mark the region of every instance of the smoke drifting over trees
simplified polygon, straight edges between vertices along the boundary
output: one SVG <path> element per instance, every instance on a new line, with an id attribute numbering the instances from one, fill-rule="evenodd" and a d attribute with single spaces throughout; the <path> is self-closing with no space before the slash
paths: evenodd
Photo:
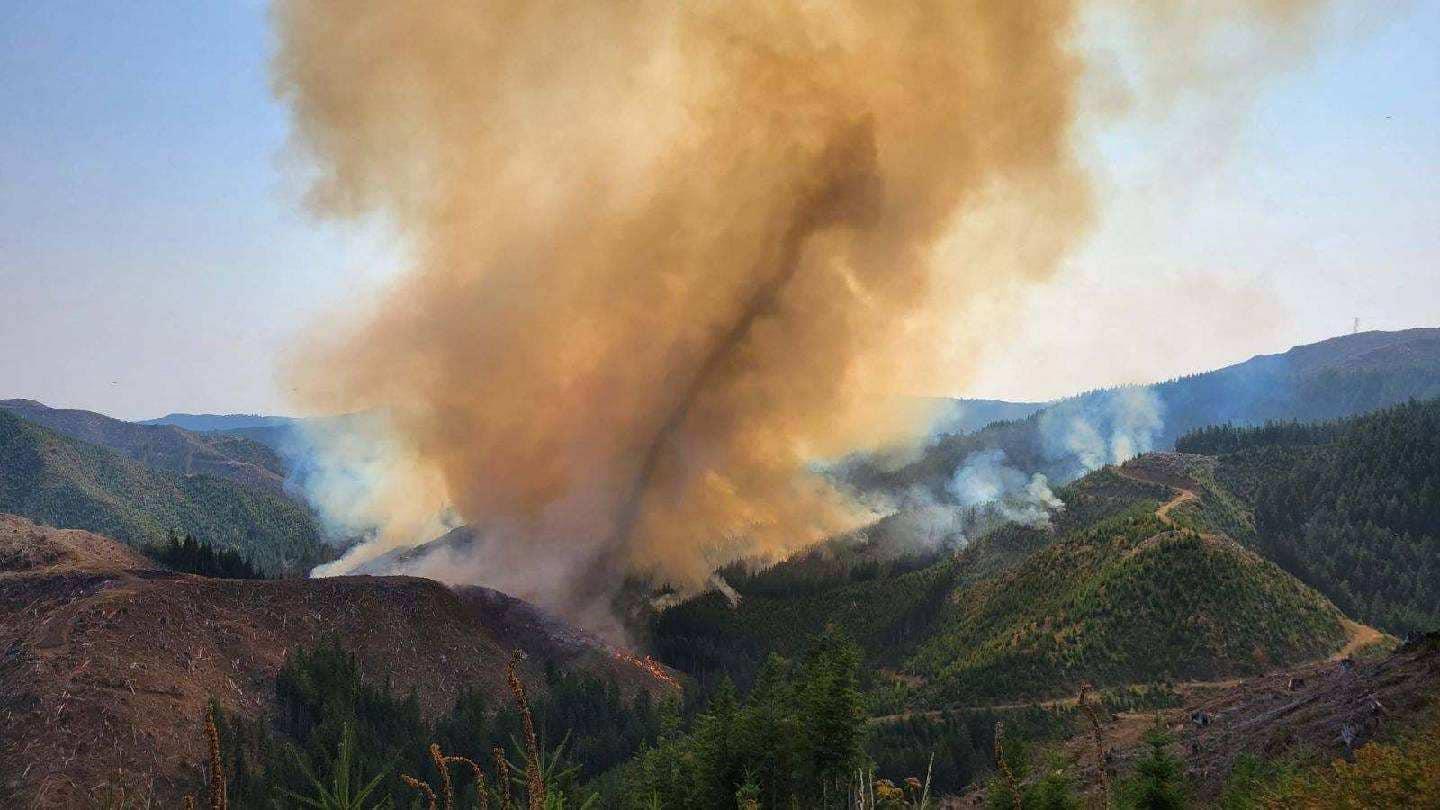
<path id="1" fill-rule="evenodd" d="M 277 92 L 293 109 L 297 144 L 318 171 L 310 200 L 326 216 L 380 215 L 407 238 L 415 266 L 372 309 L 323 326 L 294 369 L 305 402 L 318 410 L 380 409 L 402 464 L 379 473 L 362 494 L 319 504 L 333 514 L 377 513 L 376 504 L 448 504 L 487 538 L 474 577 L 581 615 L 601 604 L 626 570 L 650 568 L 679 583 L 702 584 L 722 540 L 743 555 L 777 554 L 857 526 L 873 516 L 813 473 L 814 461 L 905 444 L 924 434 L 927 416 L 899 394 L 963 382 L 968 365 L 942 346 L 972 350 L 1004 325 L 970 318 L 974 300 L 1023 287 L 1050 277 L 1092 219 L 1092 195 L 1070 146 L 1084 64 L 1071 47 L 1081 3 L 1054 0 L 1020 3 L 385 2 L 381 0 L 287 0 L 278 4 Z M 426 540 L 404 530 L 425 523 L 409 509 L 402 524 L 379 523 L 374 548 Z M 1258 2 L 1243 21 L 1290 24 L 1301 4 Z M 1152 15 L 1145 24 L 1200 25 L 1189 15 Z"/>

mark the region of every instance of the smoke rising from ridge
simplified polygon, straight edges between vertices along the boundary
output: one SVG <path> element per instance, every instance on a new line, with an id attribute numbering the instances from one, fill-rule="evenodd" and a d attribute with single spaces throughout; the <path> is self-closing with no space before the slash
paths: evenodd
<path id="1" fill-rule="evenodd" d="M 1156 438 L 1164 427 L 1164 403 L 1151 387 L 1132 386 L 1098 393 L 1092 396 L 1063 400 L 1041 412 L 1038 426 L 1044 452 L 1050 462 L 1057 465 L 1063 479 L 1068 480 L 1110 464 L 1120 464 L 1135 456 L 1156 449 Z"/>
<path id="2" fill-rule="evenodd" d="M 1002 325 L 968 320 L 970 300 L 1049 278 L 1092 218 L 1090 192 L 1069 146 L 1083 65 L 1069 47 L 1079 4 L 1058 0 L 1012 3 L 733 2 L 729 3 L 433 2 L 286 0 L 277 4 L 277 91 L 293 110 L 296 140 L 318 170 L 310 202 L 326 216 L 383 215 L 409 243 L 415 266 L 371 311 L 322 325 L 293 374 L 305 404 L 326 411 L 382 410 L 401 466 L 370 489 L 375 503 L 433 505 L 437 490 L 487 540 L 473 562 L 479 580 L 582 616 L 602 605 L 623 572 L 641 567 L 696 587 L 709 576 L 717 542 L 749 557 L 779 554 L 864 523 L 872 514 L 813 473 L 814 461 L 909 443 L 923 434 L 927 415 L 903 394 L 963 380 L 969 363 L 936 347 L 977 348 Z M 408 512 L 402 526 L 377 518 L 378 536 L 363 554 L 429 539 L 406 530 L 426 521 Z M 321 511 L 358 512 L 340 497 L 319 500 Z"/>
<path id="3" fill-rule="evenodd" d="M 1027 474 L 1007 465 L 1004 450 L 994 449 L 974 453 L 967 457 L 951 480 L 949 489 L 961 509 L 990 506 L 1006 521 L 1037 528 L 1049 526 L 1051 513 L 1063 509 L 1065 504 L 1051 491 L 1047 476 L 1042 473 Z"/>

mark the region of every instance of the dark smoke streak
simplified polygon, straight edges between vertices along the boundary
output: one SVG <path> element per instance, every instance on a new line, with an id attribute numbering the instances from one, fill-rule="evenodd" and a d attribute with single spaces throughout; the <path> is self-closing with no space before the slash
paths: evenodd
<path id="1" fill-rule="evenodd" d="M 823 153 L 820 163 L 825 175 L 813 193 L 801 202 L 781 242 L 780 255 L 773 265 L 780 268 L 753 292 L 733 324 L 704 355 L 698 369 L 646 447 L 629 493 L 620 504 L 613 533 L 592 558 L 593 570 L 611 570 L 621 562 L 640 517 L 645 496 L 653 484 L 662 455 L 712 381 L 740 353 L 757 320 L 774 311 L 778 301 L 800 269 L 804 244 L 814 234 L 834 225 L 862 226 L 872 215 L 882 193 L 880 177 L 875 170 L 875 147 L 873 125 L 862 121 L 845 132 Z M 606 596 L 612 583 L 596 577 L 583 580 L 572 598 L 572 607 L 585 608 Z"/>

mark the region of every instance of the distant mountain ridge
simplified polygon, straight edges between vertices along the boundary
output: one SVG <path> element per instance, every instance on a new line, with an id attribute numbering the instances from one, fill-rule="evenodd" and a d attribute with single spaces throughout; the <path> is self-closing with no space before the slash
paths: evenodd
<path id="1" fill-rule="evenodd" d="M 1167 407 L 1166 423 L 1158 438 L 1159 446 L 1170 447 L 1178 436 L 1200 427 L 1217 423 L 1258 424 L 1272 419 L 1309 421 L 1347 417 L 1415 399 L 1440 397 L 1440 328 L 1417 328 L 1391 332 L 1373 331 L 1346 335 L 1295 347 L 1281 354 L 1255 356 L 1247 361 L 1210 372 L 1183 377 L 1153 386 Z"/>
<path id="2" fill-rule="evenodd" d="M 973 432 L 995 422 L 1023 419 L 1051 404 L 1047 402 L 1024 402 L 990 399 L 948 398 L 933 398 L 939 406 L 939 413 L 932 428 L 932 434 L 939 435 Z"/>
<path id="3" fill-rule="evenodd" d="M 1058 481 L 1072 480 L 1093 467 L 1056 464 L 1030 438 L 1016 442 L 1024 434 L 1035 432 L 1036 420 L 1073 418 L 1077 413 L 1104 407 L 1118 392 L 1139 391 L 1153 393 L 1157 400 L 1156 426 L 1135 451 L 1169 449 L 1178 436 L 1203 426 L 1222 423 L 1253 424 L 1286 419 L 1308 420 L 1342 418 L 1405 401 L 1440 396 L 1440 328 L 1417 328 L 1390 332 L 1374 331 L 1339 336 L 1274 354 L 1263 354 L 1226 367 L 1151 384 L 1090 391 L 1046 403 L 992 399 L 934 398 L 938 413 L 931 428 L 932 442 L 924 457 L 893 478 L 915 484 L 916 471 L 955 465 L 974 449 L 1002 449 L 1026 471 L 1041 471 Z M 308 420 L 277 415 L 174 413 L 137 424 L 180 427 L 190 431 L 234 436 L 268 447 L 280 457 L 299 452 L 305 443 L 297 428 Z M 860 459 L 861 489 L 888 485 L 884 480 L 866 480 L 868 460 Z M 926 480 L 933 487 L 935 475 Z"/>
<path id="4" fill-rule="evenodd" d="M 1028 476 L 1043 472 L 1054 485 L 1069 482 L 1102 465 L 1125 460 L 1109 455 L 1113 450 L 1106 441 L 1101 458 L 1081 461 L 1065 433 L 1078 423 L 1099 433 L 1129 430 L 1134 452 L 1170 449 L 1178 436 L 1205 426 L 1224 423 L 1255 424 L 1271 420 L 1314 420 L 1347 417 L 1414 399 L 1440 397 L 1440 328 L 1422 328 L 1391 332 L 1367 332 L 1342 336 L 1269 355 L 1259 355 L 1241 363 L 1152 385 L 1092 391 L 1047 404 L 999 400 L 946 400 L 950 413 L 937 421 L 932 442 L 916 460 L 897 466 L 869 456 L 847 460 L 836 473 L 838 480 L 861 491 L 893 495 L 899 507 L 918 490 L 942 502 L 953 495 L 948 491 L 967 459 L 990 452 L 999 453 L 1003 464 Z M 368 561 L 360 570 L 369 573 L 403 573 L 425 569 L 424 556 L 437 551 L 465 552 L 474 542 L 474 534 L 463 527 L 425 544 L 397 549 Z M 1153 409 L 1153 431 L 1128 425 L 1137 414 L 1115 412 L 1135 409 Z M 979 429 L 964 432 L 966 425 L 983 424 Z"/>
<path id="5" fill-rule="evenodd" d="M 325 434 L 344 430 L 351 419 L 365 419 L 363 412 L 330 416 L 302 417 L 233 414 L 229 415 L 194 414 L 174 414 L 144 423 L 177 426 L 212 436 L 233 436 L 262 445 L 273 451 L 288 465 L 300 463 L 313 452 L 312 433 Z"/>
<path id="6" fill-rule="evenodd" d="M 245 428 L 283 427 L 298 421 L 291 417 L 254 414 L 208 414 L 172 413 L 159 418 L 140 421 L 136 424 L 149 425 L 170 425 L 197 432 L 228 431 Z"/>
<path id="7" fill-rule="evenodd" d="M 246 438 L 219 433 L 197 433 L 169 424 L 140 424 L 119 420 L 92 411 L 52 408 L 33 400 L 0 400 L 0 409 L 69 437 L 113 450 L 128 458 L 157 469 L 182 475 L 204 474 L 218 477 L 283 496 L 286 464 L 273 448 Z"/>
<path id="8" fill-rule="evenodd" d="M 1019 420 L 994 422 L 972 433 L 939 436 L 913 461 L 897 466 L 882 458 L 861 457 L 848 460 L 837 475 L 859 490 L 904 493 L 919 487 L 941 497 L 967 459 L 984 452 L 1002 453 L 1006 464 L 1027 474 L 1044 473 L 1052 482 L 1065 483 L 1103 465 L 1118 462 L 1141 451 L 1170 449 L 1177 437 L 1204 426 L 1225 423 L 1252 425 L 1274 420 L 1319 420 L 1344 418 L 1415 399 L 1440 397 L 1440 328 L 1421 328 L 1392 332 L 1367 332 L 1337 337 L 1270 355 L 1260 355 L 1228 367 L 1145 386 L 1132 386 L 1088 392 L 1051 403 Z"/>

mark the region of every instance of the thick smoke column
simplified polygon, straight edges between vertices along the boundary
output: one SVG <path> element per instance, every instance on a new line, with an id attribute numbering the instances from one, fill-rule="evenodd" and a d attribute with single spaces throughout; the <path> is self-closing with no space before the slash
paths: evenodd
<path id="1" fill-rule="evenodd" d="M 416 265 L 371 312 L 328 325 L 296 368 L 305 402 L 319 410 L 382 410 L 408 459 L 423 459 L 426 475 L 397 475 L 383 485 L 385 502 L 433 501 L 438 479 L 458 514 L 489 539 L 475 561 L 477 579 L 580 612 L 600 603 L 626 569 L 649 567 L 680 583 L 703 583 L 717 542 L 749 555 L 783 552 L 861 523 L 869 514 L 811 472 L 814 460 L 908 442 L 925 423 L 898 393 L 930 390 L 967 372 L 935 346 L 976 345 L 984 331 L 964 317 L 977 296 L 1048 278 L 1090 218 L 1089 192 L 1068 146 L 1082 66 L 1068 48 L 1077 12 L 1074 2 L 673 2 L 289 0 L 278 4 L 277 90 L 293 110 L 298 143 L 318 168 L 311 201 L 322 214 L 379 215 L 406 237 Z M 430 539 L 392 535 L 383 544 Z"/>

